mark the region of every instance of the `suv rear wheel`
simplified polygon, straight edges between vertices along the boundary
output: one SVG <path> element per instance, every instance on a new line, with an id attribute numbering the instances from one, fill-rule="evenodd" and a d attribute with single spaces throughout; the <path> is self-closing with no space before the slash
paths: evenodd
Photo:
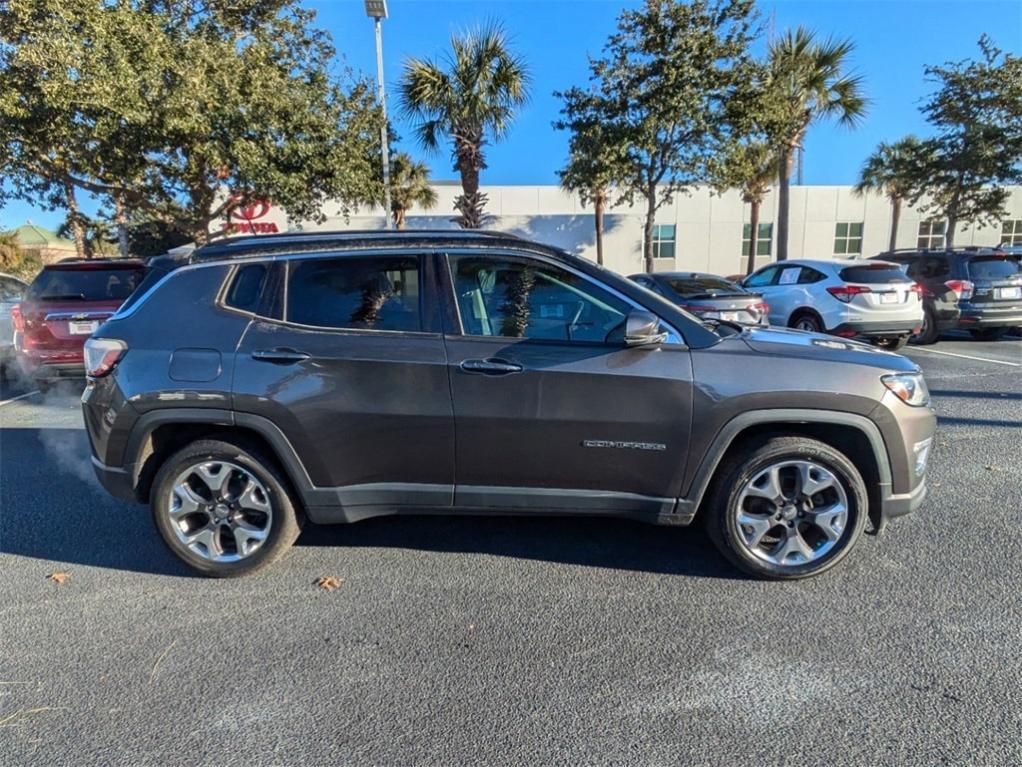
<path id="1" fill-rule="evenodd" d="M 171 551 L 185 562 L 205 575 L 213 577 L 232 577 L 251 573 L 274 562 L 293 544 L 301 529 L 302 517 L 288 491 L 286 482 L 275 465 L 256 450 L 219 440 L 203 440 L 192 443 L 170 457 L 158 471 L 151 495 L 151 508 L 155 525 Z"/>
<path id="2" fill-rule="evenodd" d="M 913 344 L 924 345 L 934 344 L 938 339 L 939 333 L 937 325 L 935 313 L 932 309 L 925 308 L 923 314 L 923 323 L 918 333 L 912 335 L 910 339 Z"/>
<path id="3" fill-rule="evenodd" d="M 719 470 L 707 521 L 709 536 L 728 560 L 747 573 L 770 579 L 797 579 L 812 576 L 831 568 L 847 555 L 861 534 L 868 514 L 867 491 L 860 473 L 845 455 L 822 442 L 798 436 L 778 436 L 746 445 L 733 454 Z"/>
<path id="4" fill-rule="evenodd" d="M 820 333 L 823 332 L 823 326 L 820 320 L 815 314 L 808 312 L 802 312 L 794 314 L 789 322 L 789 327 L 795 329 L 810 332 Z"/>

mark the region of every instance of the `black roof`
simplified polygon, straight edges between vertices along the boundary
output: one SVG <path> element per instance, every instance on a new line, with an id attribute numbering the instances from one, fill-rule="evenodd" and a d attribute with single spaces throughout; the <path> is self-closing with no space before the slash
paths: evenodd
<path id="1" fill-rule="evenodd" d="M 480 230 L 344 230 L 340 231 L 291 232 L 278 234 L 232 237 L 202 246 L 186 256 L 190 263 L 257 255 L 268 255 L 325 250 L 350 249 L 396 245 L 403 247 L 463 247 L 478 244 L 489 246 L 504 244 L 521 248 L 523 245 L 548 251 L 557 251 L 552 247 L 529 242 L 515 235 L 501 232 Z"/>

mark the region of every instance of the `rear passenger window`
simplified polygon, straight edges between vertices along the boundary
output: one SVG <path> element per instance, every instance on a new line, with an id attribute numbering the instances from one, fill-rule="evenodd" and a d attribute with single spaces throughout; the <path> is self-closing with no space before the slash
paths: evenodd
<path id="1" fill-rule="evenodd" d="M 240 268 L 236 273 L 224 302 L 229 306 L 243 311 L 254 312 L 258 310 L 262 290 L 269 270 L 265 264 L 250 264 Z"/>
<path id="2" fill-rule="evenodd" d="M 346 257 L 330 259 L 319 259 L 292 263 L 287 287 L 286 320 L 291 323 L 326 328 L 343 328 L 400 331 L 421 331 L 419 261 L 417 257 L 397 256 L 363 258 Z"/>
<path id="3" fill-rule="evenodd" d="M 802 270 L 798 280 L 798 284 L 810 284 L 818 282 L 826 278 L 825 274 L 817 270 L 810 267 L 802 267 Z"/>

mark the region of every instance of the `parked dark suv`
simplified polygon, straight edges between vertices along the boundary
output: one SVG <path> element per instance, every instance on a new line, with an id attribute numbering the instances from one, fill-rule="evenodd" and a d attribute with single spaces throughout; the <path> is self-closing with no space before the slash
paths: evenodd
<path id="1" fill-rule="evenodd" d="M 143 286 L 89 341 L 83 408 L 97 474 L 107 490 L 126 501 L 149 502 L 158 531 L 174 553 L 207 576 L 234 576 L 268 564 L 293 543 L 304 519 L 326 524 L 396 513 L 599 514 L 681 526 L 705 516 L 712 539 L 736 566 L 763 577 L 798 578 L 822 572 L 848 553 L 870 516 L 877 526 L 920 505 L 935 419 L 921 372 L 906 358 L 849 341 L 788 330 L 750 329 L 721 320 L 709 325 L 620 276 L 553 248 L 502 235 L 477 232 L 349 232 L 240 238 L 204 247 L 179 260 L 157 259 Z"/>
<path id="2" fill-rule="evenodd" d="M 1022 326 L 1022 269 L 1018 256 L 991 248 L 967 248 L 950 250 L 897 250 L 877 255 L 875 259 L 899 263 L 905 268 L 907 276 L 923 287 L 924 327 L 912 339 L 914 343 L 927 344 L 936 342 L 941 331 L 957 328 L 967 329 L 976 340 L 991 341 L 999 339 L 1013 327 Z"/>

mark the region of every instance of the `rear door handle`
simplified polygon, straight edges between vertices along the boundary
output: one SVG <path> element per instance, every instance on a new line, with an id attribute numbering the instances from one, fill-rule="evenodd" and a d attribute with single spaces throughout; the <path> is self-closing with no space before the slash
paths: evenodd
<path id="1" fill-rule="evenodd" d="M 497 358 L 491 358 L 489 359 L 471 359 L 463 361 L 460 366 L 462 370 L 468 373 L 477 373 L 485 375 L 498 376 L 521 372 L 524 369 L 522 365 Z"/>
<path id="2" fill-rule="evenodd" d="M 309 354 L 289 348 L 273 348 L 275 349 L 253 351 L 251 355 L 254 360 L 265 361 L 277 364 L 291 364 L 303 361 L 309 358 Z"/>

